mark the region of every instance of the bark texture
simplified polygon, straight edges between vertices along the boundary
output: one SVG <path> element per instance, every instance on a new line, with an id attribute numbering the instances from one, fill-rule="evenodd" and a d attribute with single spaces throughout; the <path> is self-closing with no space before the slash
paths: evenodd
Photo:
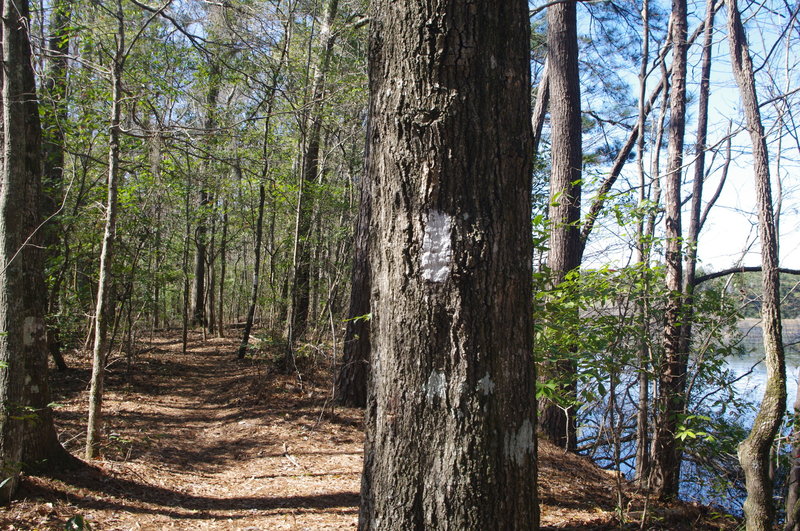
<path id="1" fill-rule="evenodd" d="M 37 231 L 41 217 L 41 132 L 28 33 L 29 19 L 28 3 L 24 0 L 4 0 L 2 4 L 2 100 L 3 162 L 0 186 L 0 361 L 6 365 L 0 369 L 0 481 L 6 480 L 0 490 L 0 503 L 7 503 L 16 488 L 19 469 L 23 456 L 24 435 L 27 428 L 24 418 L 32 413 L 39 417 L 50 413 L 38 410 L 26 411 L 22 408 L 49 398 L 46 378 L 47 350 L 45 321 L 46 299 L 43 270 L 44 266 L 41 233 Z"/>
<path id="2" fill-rule="evenodd" d="M 744 470 L 747 495 L 743 508 L 748 531 L 765 531 L 773 528 L 775 513 L 772 497 L 773 485 L 770 479 L 770 451 L 784 414 L 786 401 L 786 377 L 780 306 L 778 262 L 778 242 L 772 200 L 768 154 L 755 86 L 754 72 L 751 58 L 736 0 L 727 0 L 729 41 L 733 71 L 740 91 L 741 100 L 753 148 L 754 179 L 759 217 L 759 236 L 761 248 L 763 300 L 761 312 L 767 379 L 763 398 L 749 435 L 738 447 L 738 457 Z"/>
<path id="3" fill-rule="evenodd" d="M 676 498 L 678 492 L 681 454 L 675 435 L 680 415 L 685 407 L 684 391 L 686 382 L 687 352 L 681 352 L 681 323 L 683 302 L 682 291 L 682 255 L 681 200 L 680 190 L 682 173 L 686 107 L 687 41 L 687 9 L 686 0 L 672 0 L 672 30 L 671 37 L 673 53 L 670 99 L 670 118 L 668 134 L 668 154 L 667 169 L 664 180 L 666 286 L 669 294 L 666 302 L 664 332 L 664 348 L 658 376 L 657 421 L 655 428 L 652 483 L 660 499 Z"/>
<path id="4" fill-rule="evenodd" d="M 548 6 L 548 92 L 558 96 L 550 99 L 551 149 L 550 204 L 549 210 L 550 236 L 547 265 L 551 272 L 553 286 L 560 284 L 569 272 L 580 267 L 582 250 L 580 227 L 581 175 L 582 160 L 580 91 L 578 63 L 576 0 L 570 0 Z M 563 345 L 561 352 L 552 352 L 549 359 L 539 365 L 539 377 L 541 381 L 555 379 L 562 383 L 560 393 L 568 403 L 565 407 L 543 398 L 539 404 L 539 429 L 545 437 L 556 445 L 572 450 L 576 448 L 574 403 L 577 394 L 574 352 L 570 345 Z"/>
<path id="5" fill-rule="evenodd" d="M 60 0 L 53 3 L 49 43 L 51 56 L 44 85 L 50 101 L 44 108 L 42 143 L 44 181 L 41 197 L 42 214 L 40 219 L 50 218 L 47 224 L 42 228 L 46 262 L 61 253 L 59 239 L 64 231 L 58 215 L 58 207 L 63 193 L 64 135 L 63 127 L 67 119 L 66 110 L 67 57 L 69 41 L 69 26 L 71 2 Z M 48 377 L 47 357 L 37 356 L 29 360 L 29 374 L 36 385 L 37 392 L 31 393 L 29 405 L 37 414 L 37 421 L 25 424 L 25 447 L 23 453 L 23 462 L 28 470 L 47 468 L 54 465 L 65 466 L 74 459 L 60 444 L 53 422 Z M 66 370 L 67 366 L 62 354 L 58 323 L 53 320 L 47 326 L 47 340 L 49 352 L 59 370 Z M 47 313 L 52 318 L 60 312 L 58 295 L 65 270 L 63 266 L 55 275 L 49 291 Z M 35 112 L 35 107 L 29 107 L 29 112 Z"/>
<path id="6" fill-rule="evenodd" d="M 370 245 L 372 289 L 372 376 L 367 405 L 367 432 L 359 525 L 360 529 L 534 529 L 539 525 L 536 493 L 535 370 L 532 362 L 530 188 L 532 154 L 531 148 L 528 4 L 522 0 L 465 2 L 440 0 L 425 3 L 378 0 L 372 3 L 370 42 L 370 111 L 368 177 L 374 187 Z"/>

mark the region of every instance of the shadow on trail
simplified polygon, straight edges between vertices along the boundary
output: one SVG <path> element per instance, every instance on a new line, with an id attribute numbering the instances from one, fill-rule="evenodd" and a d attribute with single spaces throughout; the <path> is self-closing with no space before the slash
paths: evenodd
<path id="1" fill-rule="evenodd" d="M 257 510 L 262 511 L 285 509 L 294 512 L 298 510 L 321 510 L 334 508 L 349 509 L 343 513 L 356 513 L 359 503 L 359 493 L 346 491 L 312 496 L 247 496 L 224 498 L 190 495 L 181 492 L 117 477 L 85 463 L 82 467 L 69 473 L 52 474 L 47 476 L 70 486 L 108 495 L 114 499 L 104 499 L 92 494 L 79 494 L 73 491 L 68 494 L 42 486 L 23 485 L 23 494 L 48 499 L 62 499 L 83 508 L 119 510 L 135 513 L 164 515 L 181 519 L 201 519 L 220 516 L 228 510 L 235 514 L 223 514 L 225 518 L 245 518 L 243 511 Z M 136 501 L 153 506 L 147 508 L 125 502 Z"/>
<path id="2" fill-rule="evenodd" d="M 237 468 L 237 463 L 258 458 L 282 458 L 281 444 L 316 430 L 320 423 L 344 427 L 348 430 L 359 429 L 360 421 L 329 408 L 323 385 L 314 385 L 313 378 L 306 378 L 308 386 L 301 390 L 296 384 L 296 377 L 279 372 L 264 360 L 236 360 L 231 341 L 193 338 L 185 355 L 180 349 L 181 340 L 165 339 L 144 343 L 130 369 L 122 362 L 106 370 L 107 398 L 104 407 L 105 440 L 101 453 L 111 462 L 132 461 L 157 464 L 165 470 L 180 474 L 215 474 Z M 70 487 L 87 488 L 114 496 L 189 510 L 239 510 L 243 509 L 355 507 L 358 503 L 358 493 L 346 492 L 316 496 L 232 497 L 194 496 L 174 490 L 151 486 L 121 473 L 108 474 L 87 464 L 80 472 L 52 476 Z M 87 359 L 82 357 L 68 373 L 53 373 L 53 387 L 58 396 L 77 401 L 84 400 L 89 378 Z M 55 412 L 61 437 L 73 452 L 79 452 L 85 439 L 85 409 L 80 406 Z M 292 456 L 356 455 L 351 452 L 303 451 L 311 448 L 292 448 Z M 77 504 L 95 508 L 104 502 L 87 495 Z M 353 443 L 353 435 L 341 435 L 341 442 Z M 268 437 L 266 433 L 277 428 L 279 436 Z M 340 441 L 337 431 L 331 439 L 335 445 Z M 125 499 L 108 502 L 124 505 Z M 60 492 L 56 486 L 52 496 Z"/>

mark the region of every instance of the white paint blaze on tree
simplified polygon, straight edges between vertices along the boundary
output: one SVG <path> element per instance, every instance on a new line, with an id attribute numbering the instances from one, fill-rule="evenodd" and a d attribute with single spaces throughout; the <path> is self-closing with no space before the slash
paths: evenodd
<path id="1" fill-rule="evenodd" d="M 372 378 L 367 403 L 367 435 L 359 528 L 364 529 L 533 529 L 539 524 L 536 495 L 535 372 L 532 361 L 530 187 L 532 147 L 530 116 L 529 28 L 527 4 L 521 0 L 460 2 L 443 0 L 422 3 L 379 0 L 372 3 L 370 54 L 370 109 L 366 179 L 370 182 L 372 212 L 370 225 Z"/>
<path id="2" fill-rule="evenodd" d="M 421 258 L 422 275 L 424 279 L 434 282 L 442 282 L 446 280 L 450 272 L 452 255 L 451 242 L 452 222 L 448 215 L 437 211 L 431 211 L 426 217 Z"/>

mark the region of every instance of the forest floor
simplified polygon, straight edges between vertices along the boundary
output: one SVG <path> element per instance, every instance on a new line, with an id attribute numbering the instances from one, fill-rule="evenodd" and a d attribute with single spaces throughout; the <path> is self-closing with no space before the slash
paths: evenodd
<path id="1" fill-rule="evenodd" d="M 101 458 L 79 468 L 45 476 L 24 475 L 20 496 L 9 507 L 0 509 L 0 529 L 64 530 L 67 520 L 81 515 L 93 530 L 212 529 L 216 530 L 355 529 L 357 521 L 363 438 L 362 410 L 332 407 L 330 358 L 312 349 L 299 362 L 300 373 L 283 374 L 274 369 L 275 349 L 259 359 L 235 360 L 236 342 L 231 339 L 202 339 L 199 334 L 192 334 L 186 355 L 177 336 L 156 338 L 142 346 L 134 360 L 114 359 L 106 377 L 104 445 Z M 736 521 L 695 505 L 646 503 L 622 478 L 602 470 L 583 457 L 572 455 L 546 444 L 540 444 L 540 485 L 542 525 L 550 529 L 735 529 Z M 57 427 L 65 447 L 77 456 L 82 455 L 90 368 L 87 356 L 69 356 L 70 370 L 52 373 Z"/>

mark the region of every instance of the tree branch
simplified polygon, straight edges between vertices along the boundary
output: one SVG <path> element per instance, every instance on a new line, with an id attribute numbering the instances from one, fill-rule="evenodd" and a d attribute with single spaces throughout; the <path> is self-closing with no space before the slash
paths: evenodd
<path id="1" fill-rule="evenodd" d="M 716 272 L 698 276 L 695 279 L 695 284 L 699 284 L 706 281 L 737 273 L 754 272 L 762 272 L 762 266 L 739 266 Z M 778 272 L 782 274 L 795 275 L 800 275 L 800 269 L 778 268 Z"/>

